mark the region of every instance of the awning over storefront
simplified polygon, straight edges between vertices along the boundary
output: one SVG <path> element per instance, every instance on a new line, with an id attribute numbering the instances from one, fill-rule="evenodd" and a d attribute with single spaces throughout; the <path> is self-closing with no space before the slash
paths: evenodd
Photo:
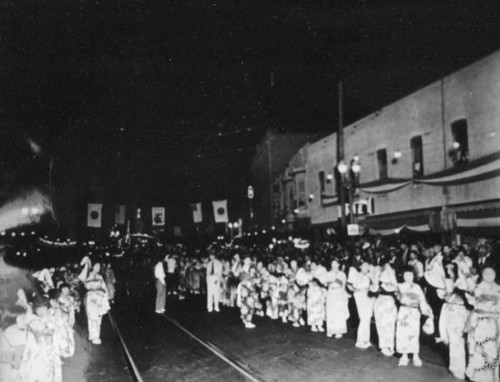
<path id="1" fill-rule="evenodd" d="M 358 222 L 367 229 L 370 234 L 389 235 L 397 234 L 404 230 L 415 232 L 430 232 L 431 228 L 430 224 L 435 211 L 426 209 L 428 210 L 406 212 L 402 213 L 371 216 L 367 216 Z"/>
<path id="2" fill-rule="evenodd" d="M 462 211 L 456 212 L 456 224 L 458 232 L 464 232 L 481 230 L 493 235 L 500 235 L 500 206 L 495 208 L 488 208 Z"/>

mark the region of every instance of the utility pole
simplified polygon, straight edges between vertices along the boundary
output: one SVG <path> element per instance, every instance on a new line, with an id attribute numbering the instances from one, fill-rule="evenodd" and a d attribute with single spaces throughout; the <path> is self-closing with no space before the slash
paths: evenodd
<path id="1" fill-rule="evenodd" d="M 272 164 L 271 143 L 271 136 L 269 136 L 266 142 L 267 146 L 268 159 L 269 183 L 269 224 L 272 225 L 273 221 L 273 192 L 272 171 Z"/>
<path id="2" fill-rule="evenodd" d="M 339 81 L 338 86 L 338 120 L 337 143 L 337 164 L 341 163 L 344 159 L 344 145 L 343 122 L 343 88 L 342 81 Z M 339 198 L 339 202 L 341 211 L 341 228 L 340 226 L 341 233 L 341 237 L 344 237 L 346 233 L 346 224 L 345 201 L 345 186 L 343 176 L 340 176 Z"/>

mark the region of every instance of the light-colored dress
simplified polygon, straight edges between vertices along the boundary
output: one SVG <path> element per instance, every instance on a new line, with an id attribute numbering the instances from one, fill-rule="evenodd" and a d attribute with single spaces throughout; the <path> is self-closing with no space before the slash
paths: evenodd
<path id="1" fill-rule="evenodd" d="M 339 270 L 335 272 L 331 271 L 325 275 L 324 282 L 328 286 L 326 296 L 326 331 L 327 335 L 342 335 L 347 333 L 347 320 L 350 316 L 348 308 L 348 300 L 349 296 L 346 290 L 346 282 L 347 282 L 345 273 Z"/>
<path id="2" fill-rule="evenodd" d="M 397 315 L 396 330 L 396 351 L 402 354 L 419 354 L 420 322 L 421 314 L 428 316 L 432 316 L 432 311 L 425 298 L 425 296 L 420 286 L 415 283 L 409 284 L 405 282 L 400 284 L 399 283 L 398 298 L 401 304 Z"/>
<path id="3" fill-rule="evenodd" d="M 249 275 L 241 281 L 237 289 L 237 294 L 238 296 L 237 301 L 240 308 L 240 313 L 243 323 L 251 323 L 254 315 L 255 311 L 261 309 L 258 293 L 256 289 L 255 284 L 256 279 Z"/>
<path id="4" fill-rule="evenodd" d="M 32 359 L 35 354 L 36 348 L 36 343 L 33 334 L 26 328 L 21 328 L 16 324 L 9 327 L 2 333 L 0 333 L 0 381 L 24 382 L 29 381 L 32 375 Z"/>
<path id="5" fill-rule="evenodd" d="M 361 273 L 355 268 L 351 266 L 349 273 L 348 282 L 352 287 L 357 310 L 360 322 L 358 326 L 356 346 L 364 347 L 369 345 L 371 332 L 370 328 L 373 311 L 374 298 L 370 297 L 368 293 L 371 283 L 370 275 Z"/>
<path id="6" fill-rule="evenodd" d="M 106 284 L 102 276 L 94 272 L 91 272 L 88 277 L 85 284 L 87 291 L 85 299 L 85 305 L 88 322 L 89 340 L 100 339 L 100 329 L 102 316 L 108 312 L 110 308 Z"/>
<path id="7" fill-rule="evenodd" d="M 397 308 L 394 295 L 398 285 L 395 272 L 393 268 L 386 265 L 381 271 L 377 278 L 378 294 L 374 304 L 374 313 L 380 349 L 387 349 L 391 352 L 394 352 L 395 342 L 396 319 L 398 311 Z"/>
<path id="8" fill-rule="evenodd" d="M 36 342 L 36 346 L 32 361 L 32 375 L 30 381 L 43 382 L 62 382 L 62 364 L 59 353 L 59 345 L 57 339 L 56 333 L 58 329 L 57 324 L 53 317 L 48 314 L 43 317 L 40 317 L 35 315 L 29 323 L 29 328 L 34 337 Z"/>
<path id="9" fill-rule="evenodd" d="M 446 297 L 446 301 L 443 305 L 439 320 L 439 330 L 440 336 L 444 343 L 449 344 L 449 369 L 453 374 L 462 378 L 465 377 L 466 363 L 465 332 L 466 326 L 471 312 L 466 308 L 465 304 L 464 295 L 465 291 L 459 293 L 458 289 L 460 278 L 457 282 L 450 281 L 450 285 L 447 289 L 448 293 Z"/>
<path id="10" fill-rule="evenodd" d="M 313 282 L 309 284 L 309 287 L 307 293 L 307 320 L 309 326 L 322 326 L 325 319 L 325 307 L 326 293 L 325 289 L 321 287 L 317 284 Z"/>
<path id="11" fill-rule="evenodd" d="M 469 334 L 468 338 L 469 362 L 467 369 L 467 376 L 473 381 L 489 382 L 490 381 L 499 382 L 500 335 L 500 287 L 497 283 L 489 284 L 485 282 L 481 282 L 475 290 L 474 297 L 474 310 L 471 316 Z"/>

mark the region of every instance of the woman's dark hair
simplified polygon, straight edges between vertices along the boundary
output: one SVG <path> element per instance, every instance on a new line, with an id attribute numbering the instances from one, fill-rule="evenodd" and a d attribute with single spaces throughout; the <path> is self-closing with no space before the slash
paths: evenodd
<path id="1" fill-rule="evenodd" d="M 47 298 L 41 295 L 37 295 L 34 300 L 33 303 L 33 309 L 35 312 L 37 308 L 44 307 L 49 307 L 49 302 Z"/>

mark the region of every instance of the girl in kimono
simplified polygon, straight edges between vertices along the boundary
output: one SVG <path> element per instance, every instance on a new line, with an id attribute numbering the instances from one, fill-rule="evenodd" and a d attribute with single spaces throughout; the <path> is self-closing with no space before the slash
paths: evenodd
<path id="1" fill-rule="evenodd" d="M 471 315 L 468 340 L 469 362 L 466 373 L 471 381 L 492 382 L 499 382 L 500 340 L 500 286 L 495 282 L 496 272 L 491 267 L 486 267 L 482 273 L 482 280 L 475 289 L 473 299 L 471 299 L 474 309 Z"/>
<path id="2" fill-rule="evenodd" d="M 378 295 L 374 304 L 374 313 L 379 343 L 379 347 L 383 355 L 390 357 L 394 354 L 395 340 L 395 333 L 397 313 L 397 308 L 395 300 L 395 293 L 398 287 L 395 270 L 391 266 L 389 262 L 384 260 L 380 263 L 382 264 L 375 280 Z"/>
<path id="3" fill-rule="evenodd" d="M 32 375 L 29 381 L 44 382 L 62 382 L 62 364 L 59 353 L 59 345 L 57 339 L 57 332 L 59 329 L 53 316 L 49 314 L 49 303 L 47 299 L 39 295 L 35 300 L 33 304 L 34 315 L 29 322 L 28 326 L 35 339 L 36 345 L 32 360 Z"/>
<path id="4" fill-rule="evenodd" d="M 229 298 L 229 306 L 232 307 L 236 306 L 236 290 L 240 281 L 240 274 L 242 270 L 242 266 L 240 256 L 237 254 L 235 254 L 232 259 L 230 266 L 230 271 L 228 280 Z"/>
<path id="5" fill-rule="evenodd" d="M 326 331 L 327 337 L 332 337 L 334 334 L 336 339 L 340 338 L 347 333 L 347 319 L 349 318 L 348 301 L 348 294 L 346 290 L 346 274 L 340 270 L 340 263 L 338 259 L 333 259 L 331 263 L 331 270 L 326 274 L 325 283 L 327 285 L 326 304 Z"/>
<path id="6" fill-rule="evenodd" d="M 284 273 L 280 273 L 278 280 L 277 290 L 278 300 L 278 316 L 281 317 L 283 323 L 286 323 L 288 320 L 289 311 L 288 310 L 288 298 L 287 294 L 289 281 Z"/>
<path id="7" fill-rule="evenodd" d="M 348 286 L 353 292 L 359 319 L 359 323 L 357 333 L 356 347 L 363 349 L 368 349 L 371 345 L 370 338 L 371 332 L 370 328 L 373 311 L 374 298 L 369 296 L 369 290 L 371 283 L 371 276 L 370 278 L 371 267 L 369 263 L 364 260 L 360 265 L 358 270 L 355 266 L 350 268 L 348 279 Z"/>
<path id="8" fill-rule="evenodd" d="M 325 289 L 321 286 L 318 280 L 315 278 L 310 281 L 309 286 L 307 293 L 307 313 L 308 325 L 311 326 L 311 332 L 324 332 L 323 323 L 325 319 L 325 305 L 326 293 Z"/>
<path id="9" fill-rule="evenodd" d="M 244 324 L 245 328 L 250 329 L 255 328 L 255 324 L 252 322 L 255 310 L 260 308 L 259 297 L 255 286 L 256 280 L 255 275 L 256 275 L 254 266 L 249 269 L 249 274 L 245 274 L 242 279 L 238 287 L 238 303 L 240 310 L 241 318 Z"/>
<path id="10" fill-rule="evenodd" d="M 399 361 L 399 366 L 408 366 L 409 362 L 408 354 L 413 353 L 413 365 L 417 367 L 422 367 L 422 362 L 419 356 L 420 320 L 422 314 L 429 317 L 428 320 L 433 320 L 433 314 L 431 309 L 425 298 L 424 294 L 420 286 L 414 282 L 414 275 L 413 268 L 409 267 L 405 269 L 403 274 L 404 282 L 399 285 L 397 297 L 401 305 L 398 312 L 396 326 L 396 349 L 402 356 Z"/>
<path id="11" fill-rule="evenodd" d="M 272 263 L 268 265 L 269 277 L 267 282 L 268 296 L 266 307 L 266 315 L 270 318 L 274 320 L 279 318 L 278 304 L 279 298 L 279 291 L 278 286 L 279 278 L 275 275 L 274 271 L 274 267 Z"/>
<path id="12" fill-rule="evenodd" d="M 91 271 L 88 275 L 85 284 L 86 289 L 85 304 L 86 311 L 88 322 L 89 339 L 92 343 L 97 345 L 101 343 L 100 335 L 102 316 L 107 313 L 110 308 L 108 300 L 108 294 L 105 281 L 100 272 L 100 263 L 95 263 L 92 267 Z"/>
<path id="13" fill-rule="evenodd" d="M 458 379 L 465 379 L 466 358 L 465 335 L 466 324 L 470 316 L 470 312 L 467 308 L 467 296 L 470 296 L 469 292 L 473 292 L 475 284 L 474 282 L 470 283 L 465 274 L 454 269 L 454 264 L 450 264 L 451 268 L 447 266 L 448 276 L 446 280 L 446 291 L 445 302 L 442 308 L 439 320 L 439 325 L 441 338 L 444 344 L 449 346 L 449 371 Z"/>
<path id="14" fill-rule="evenodd" d="M 60 307 L 58 300 L 58 291 L 53 290 L 49 295 L 49 314 L 56 324 L 57 329 L 55 335 L 55 341 L 57 342 L 60 356 L 67 358 L 73 356 L 75 349 L 75 344 L 73 328 L 70 326 L 65 314 Z"/>
<path id="15" fill-rule="evenodd" d="M 110 263 L 107 263 L 105 266 L 104 278 L 105 278 L 106 285 L 108 292 L 108 297 L 110 304 L 113 304 L 115 296 L 116 288 L 116 284 L 117 280 L 116 279 L 115 274 Z"/>
<path id="16" fill-rule="evenodd" d="M 36 345 L 35 339 L 33 335 L 28 329 L 29 317 L 26 310 L 19 306 L 14 306 L 2 313 L 3 317 L 2 324 L 6 328 L 4 332 L 0 334 L 0 381 L 18 382 L 29 381 L 32 374 L 32 358 L 35 353 Z"/>
<path id="17" fill-rule="evenodd" d="M 291 282 L 289 290 L 289 298 L 288 296 L 290 314 L 289 318 L 292 323 L 293 327 L 297 327 L 304 326 L 305 322 L 303 317 L 306 304 L 306 298 L 307 288 L 309 281 L 309 277 L 303 267 L 299 267 L 295 275 L 293 282 Z"/>
<path id="18" fill-rule="evenodd" d="M 70 293 L 70 288 L 68 284 L 62 283 L 59 288 L 59 295 L 58 300 L 59 306 L 63 314 L 64 319 L 69 327 L 73 328 L 75 321 L 75 312 L 79 310 L 79 306 L 73 297 Z"/>
<path id="19" fill-rule="evenodd" d="M 220 286 L 220 303 L 225 306 L 230 306 L 230 294 L 229 287 L 230 267 L 230 263 L 228 260 L 224 259 L 223 261 L 222 259 L 222 274 Z"/>

